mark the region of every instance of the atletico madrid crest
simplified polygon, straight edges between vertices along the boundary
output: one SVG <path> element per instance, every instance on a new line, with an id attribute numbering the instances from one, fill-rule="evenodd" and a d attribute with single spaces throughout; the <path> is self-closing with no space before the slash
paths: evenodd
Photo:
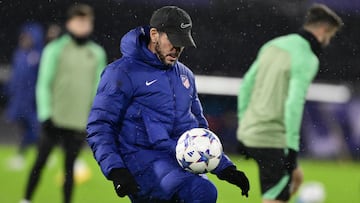
<path id="1" fill-rule="evenodd" d="M 180 75 L 182 82 L 183 86 L 188 89 L 189 89 L 190 85 L 190 83 L 188 77 L 185 75 Z"/>

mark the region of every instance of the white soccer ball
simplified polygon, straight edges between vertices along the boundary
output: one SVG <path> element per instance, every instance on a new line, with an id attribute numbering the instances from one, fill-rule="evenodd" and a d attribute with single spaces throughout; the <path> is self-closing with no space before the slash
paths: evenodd
<path id="1" fill-rule="evenodd" d="M 223 148 L 221 143 L 218 137 L 214 133 L 209 130 L 202 128 L 194 128 L 183 133 L 178 140 L 176 148 L 176 157 L 178 162 L 182 168 L 193 173 L 198 174 L 210 172 L 215 169 L 218 165 L 222 156 L 223 152 Z"/>
<path id="2" fill-rule="evenodd" d="M 322 183 L 318 182 L 307 182 L 302 185 L 299 191 L 298 200 L 297 198 L 297 203 L 323 203 L 325 202 L 325 198 L 326 196 L 324 187 Z"/>

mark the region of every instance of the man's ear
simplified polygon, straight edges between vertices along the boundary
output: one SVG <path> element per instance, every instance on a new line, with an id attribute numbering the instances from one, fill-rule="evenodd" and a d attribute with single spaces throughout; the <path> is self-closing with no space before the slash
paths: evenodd
<path id="1" fill-rule="evenodd" d="M 327 24 L 326 28 L 326 32 L 335 32 L 336 33 L 339 29 L 336 27 L 329 24 Z"/>
<path id="2" fill-rule="evenodd" d="M 337 28 L 333 26 L 328 23 L 323 23 L 321 27 L 322 34 L 325 34 L 331 32 L 336 32 Z"/>
<path id="3" fill-rule="evenodd" d="M 152 43 L 156 43 L 157 42 L 159 37 L 159 33 L 156 28 L 151 28 L 150 31 L 150 39 Z"/>

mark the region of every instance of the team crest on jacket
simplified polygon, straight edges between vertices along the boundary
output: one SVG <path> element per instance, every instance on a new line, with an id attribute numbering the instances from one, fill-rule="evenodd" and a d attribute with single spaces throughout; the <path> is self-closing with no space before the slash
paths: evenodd
<path id="1" fill-rule="evenodd" d="M 188 77 L 185 75 L 180 75 L 182 82 L 183 86 L 188 89 L 189 89 L 190 85 L 190 83 Z"/>

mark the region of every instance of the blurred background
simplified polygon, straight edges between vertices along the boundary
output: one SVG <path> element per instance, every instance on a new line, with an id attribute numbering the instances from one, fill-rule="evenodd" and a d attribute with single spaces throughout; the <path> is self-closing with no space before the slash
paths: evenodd
<path id="1" fill-rule="evenodd" d="M 187 10 L 193 19 L 193 35 L 198 48 L 189 48 L 183 53 L 181 60 L 193 70 L 195 74 L 235 77 L 241 78 L 253 61 L 260 46 L 267 41 L 277 36 L 298 31 L 301 25 L 306 9 L 314 2 L 324 3 L 337 12 L 343 19 L 345 26 L 321 56 L 320 70 L 315 81 L 327 84 L 346 85 L 352 96 L 336 103 L 332 101 L 331 96 L 336 97 L 330 89 L 325 96 L 330 97 L 330 101 L 309 101 L 306 106 L 304 115 L 302 155 L 323 158 L 331 158 L 360 159 L 360 85 L 360 1 L 356 0 L 294 0 L 284 1 L 270 0 L 266 1 L 256 0 L 200 0 L 188 1 L 174 0 L 170 1 L 156 0 L 151 1 L 137 0 L 128 1 L 124 0 L 89 0 L 84 2 L 93 6 L 96 14 L 95 29 L 92 38 L 106 49 L 109 63 L 120 57 L 119 44 L 121 36 L 134 27 L 141 25 L 147 25 L 153 10 L 163 5 L 178 5 Z M 21 0 L 0 1 L 0 85 L 4 85 L 10 76 L 10 65 L 13 52 L 16 46 L 21 25 L 27 22 L 38 22 L 44 27 L 44 32 L 52 25 L 58 25 L 63 28 L 66 10 L 75 1 L 65 0 L 35 0 L 31 1 Z M 236 99 L 235 95 L 221 96 L 206 93 L 201 95 L 201 99 L 213 130 L 222 137 L 227 152 L 236 150 L 231 144 L 235 139 L 235 130 L 237 126 L 236 109 Z M 0 138 L 0 142 L 12 142 L 17 137 L 3 129 Z M 0 92 L 2 108 L 6 102 L 6 96 Z"/>
<path id="2" fill-rule="evenodd" d="M 339 162 L 350 160 L 356 162 L 360 161 L 360 26 L 360 0 L 289 0 L 285 1 L 273 0 L 156 0 L 90 0 L 86 1 L 54 0 L 0 0 L 0 111 L 2 115 L 7 102 L 5 87 L 10 77 L 13 53 L 16 48 L 21 25 L 31 22 L 38 22 L 46 32 L 50 26 L 58 25 L 57 29 L 63 29 L 63 24 L 67 8 L 75 2 L 87 3 L 94 8 L 96 17 L 95 22 L 95 28 L 92 38 L 106 49 L 109 63 L 120 57 L 119 45 L 121 37 L 131 29 L 141 25 L 147 25 L 152 12 L 163 5 L 176 5 L 185 9 L 193 19 L 193 36 L 197 45 L 196 49 L 190 48 L 185 50 L 180 60 L 193 70 L 195 74 L 203 76 L 218 76 L 222 79 L 236 79 L 240 81 L 254 59 L 261 45 L 274 37 L 298 31 L 300 27 L 307 8 L 314 2 L 325 4 L 334 10 L 343 20 L 345 25 L 335 38 L 331 44 L 320 57 L 320 70 L 315 80 L 316 84 L 330 85 L 326 90 L 315 87 L 313 93 L 317 98 L 310 99 L 306 104 L 303 118 L 301 148 L 300 156 L 307 159 L 318 159 Z M 236 145 L 232 144 L 236 141 L 237 117 L 237 99 L 234 93 L 226 93 L 228 84 L 224 84 L 223 92 L 219 94 L 215 92 L 200 91 L 200 97 L 212 130 L 218 134 L 222 141 L 227 152 L 236 153 Z M 11 146 L 19 141 L 19 129 L 7 122 L 3 114 L 0 118 L 0 146 Z M 357 194 L 360 194 L 360 179 L 356 186 Z M 206 89 L 206 77 L 205 81 L 200 89 Z M 339 95 L 345 95 L 342 99 Z"/>

